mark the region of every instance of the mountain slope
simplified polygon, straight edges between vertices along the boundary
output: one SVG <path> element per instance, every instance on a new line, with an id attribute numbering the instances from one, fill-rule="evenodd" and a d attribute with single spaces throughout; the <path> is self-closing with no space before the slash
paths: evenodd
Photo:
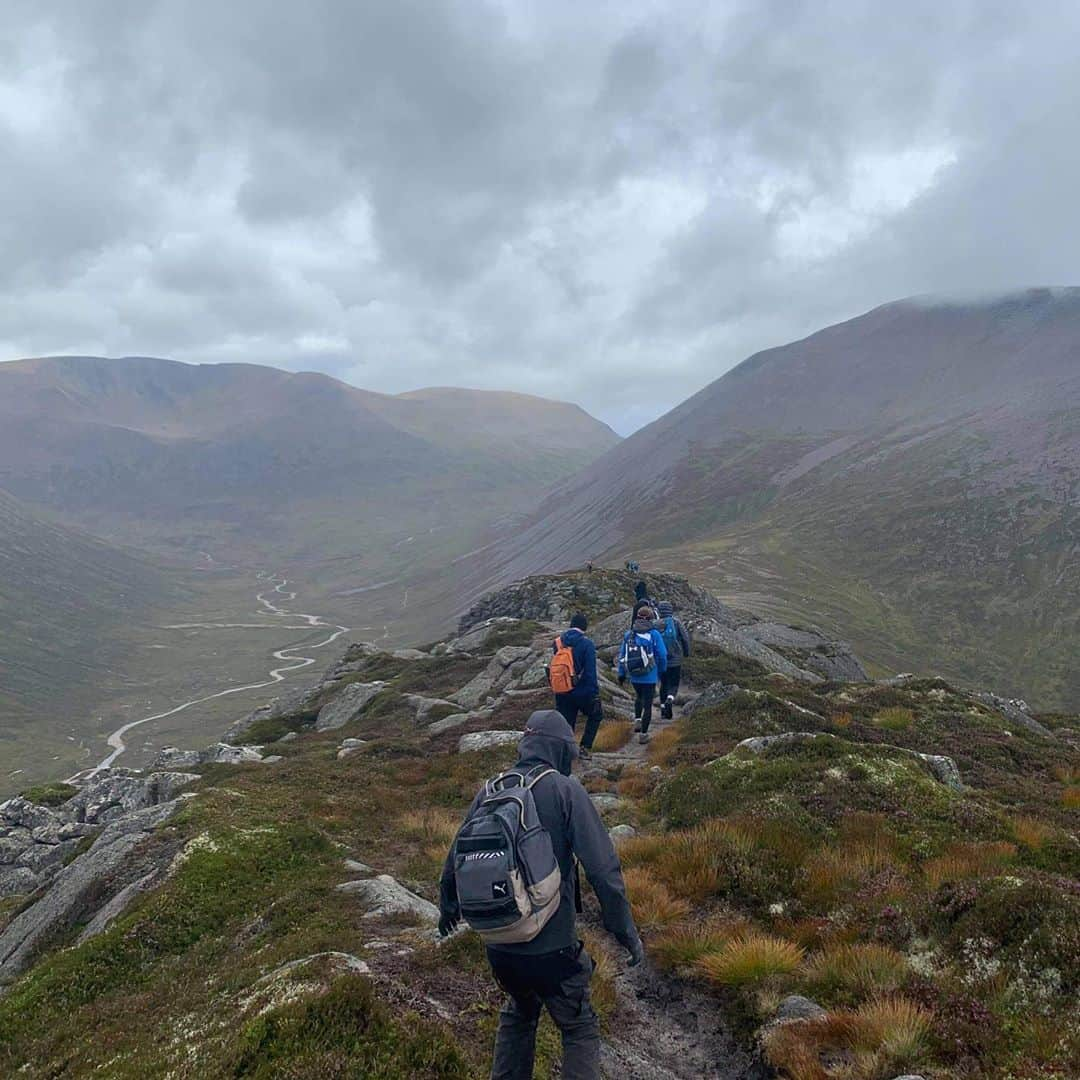
<path id="1" fill-rule="evenodd" d="M 35 516 L 4 492 L 0 494 L 0 759 L 27 767 L 48 761 L 61 732 L 81 721 L 80 708 L 92 701 L 103 672 L 124 653 L 122 633 L 127 625 L 145 619 L 149 612 L 175 598 L 172 581 L 154 567 L 118 549 Z"/>
<path id="2" fill-rule="evenodd" d="M 1029 695 L 1046 707 L 1080 702 L 1080 677 L 1072 661 L 1080 632 L 1080 289 L 1043 289 L 978 303 L 927 299 L 896 302 L 795 343 L 756 355 L 556 489 L 533 519 L 489 551 L 470 587 L 608 556 L 643 555 L 664 568 L 690 570 L 729 597 L 769 612 L 842 626 L 862 655 L 886 667 L 929 667 Z"/>

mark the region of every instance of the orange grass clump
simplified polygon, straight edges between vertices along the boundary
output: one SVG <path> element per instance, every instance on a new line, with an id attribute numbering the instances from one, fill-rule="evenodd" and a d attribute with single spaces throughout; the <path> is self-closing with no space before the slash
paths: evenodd
<path id="1" fill-rule="evenodd" d="M 686 901 L 672 895 L 666 886 L 655 878 L 650 871 L 642 867 L 632 867 L 624 871 L 624 878 L 635 920 L 642 929 L 659 929 L 686 918 L 690 910 Z"/>
<path id="2" fill-rule="evenodd" d="M 607 720 L 601 724 L 594 741 L 592 749 L 599 752 L 614 752 L 624 747 L 630 740 L 632 733 L 632 726 L 630 722 L 619 720 Z"/>
<path id="3" fill-rule="evenodd" d="M 755 931 L 748 931 L 730 940 L 720 950 L 700 956 L 696 966 L 711 981 L 724 985 L 738 987 L 752 985 L 792 974 L 799 968 L 804 956 L 804 950 L 797 944 L 775 936 Z"/>

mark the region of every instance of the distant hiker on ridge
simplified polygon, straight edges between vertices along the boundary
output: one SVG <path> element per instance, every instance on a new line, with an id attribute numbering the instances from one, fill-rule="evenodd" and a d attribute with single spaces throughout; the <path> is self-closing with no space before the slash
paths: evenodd
<path id="1" fill-rule="evenodd" d="M 580 745 L 581 756 L 588 757 L 603 717 L 596 666 L 596 651 L 594 643 L 584 634 L 589 625 L 586 616 L 580 612 L 573 615 L 569 629 L 553 641 L 553 657 L 548 666 L 549 681 L 555 696 L 555 708 L 566 720 L 575 732 L 579 713 L 585 716 L 585 726 Z"/>
<path id="2" fill-rule="evenodd" d="M 637 620 L 639 612 L 644 607 L 655 608 L 655 605 L 648 595 L 648 586 L 644 580 L 639 580 L 635 586 L 635 601 L 632 614 L 632 623 Z"/>
<path id="3" fill-rule="evenodd" d="M 661 677 L 659 696 L 661 704 L 661 716 L 666 719 L 672 719 L 675 699 L 680 689 L 682 661 L 691 654 L 691 641 L 683 624 L 675 617 L 673 604 L 663 600 L 657 607 L 658 617 L 656 627 L 663 639 L 667 655 L 667 666 Z"/>
<path id="4" fill-rule="evenodd" d="M 448 854 L 441 879 L 439 932 L 446 937 L 463 917 L 485 942 L 494 977 L 508 997 L 500 1013 L 491 1080 L 531 1080 L 534 1068 L 537 1024 L 545 1006 L 562 1035 L 564 1080 L 597 1080 L 601 1076 L 599 1023 L 590 1001 L 590 982 L 595 966 L 577 935 L 575 913 L 580 907 L 577 862 L 582 866 L 600 903 L 604 927 L 629 951 L 631 966 L 643 960 L 643 948 L 629 906 L 619 860 L 600 815 L 580 782 L 569 774 L 578 751 L 571 728 L 558 712 L 547 710 L 532 713 L 519 746 L 519 760 L 514 769 L 488 781 L 478 793 Z"/>
<path id="5" fill-rule="evenodd" d="M 622 686 L 628 676 L 636 691 L 635 710 L 635 731 L 640 732 L 639 743 L 649 742 L 649 727 L 651 723 L 653 704 L 659 682 L 667 667 L 667 653 L 663 638 L 655 626 L 655 613 L 650 607 L 644 606 L 636 610 L 634 625 L 624 636 L 618 659 L 618 681 Z"/>

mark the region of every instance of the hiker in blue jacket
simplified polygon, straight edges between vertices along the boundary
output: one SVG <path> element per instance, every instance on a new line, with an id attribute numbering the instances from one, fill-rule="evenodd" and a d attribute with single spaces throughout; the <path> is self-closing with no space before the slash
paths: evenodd
<path id="1" fill-rule="evenodd" d="M 576 732 L 578 715 L 585 716 L 585 726 L 580 745 L 580 754 L 583 759 L 590 756 L 593 743 L 602 721 L 603 715 L 596 665 L 596 646 L 585 632 L 588 627 L 587 616 L 578 611 L 572 617 L 569 629 L 561 635 L 559 640 L 572 651 L 577 682 L 571 692 L 555 693 L 555 708 L 567 721 Z"/>
<path id="2" fill-rule="evenodd" d="M 640 732 L 639 741 L 646 744 L 649 740 L 649 728 L 652 717 L 652 709 L 659 682 L 667 668 L 667 653 L 663 638 L 655 626 L 655 613 L 651 608 L 645 607 L 638 610 L 633 626 L 624 636 L 618 659 L 618 680 L 621 686 L 629 678 L 636 692 L 635 709 L 635 731 Z"/>

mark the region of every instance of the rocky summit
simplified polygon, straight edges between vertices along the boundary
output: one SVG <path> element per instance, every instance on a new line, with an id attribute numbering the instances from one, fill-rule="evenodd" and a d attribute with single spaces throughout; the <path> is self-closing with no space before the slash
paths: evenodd
<path id="1" fill-rule="evenodd" d="M 629 971 L 601 930 L 594 899 L 585 892 L 584 934 L 597 963 L 593 993 L 603 1020 L 605 1077 L 854 1080 L 1069 1077 L 1080 1047 L 1076 1023 L 1080 966 L 1079 724 L 1074 716 L 1034 713 L 1022 702 L 919 675 L 872 679 L 850 647 L 811 626 L 793 627 L 744 614 L 680 577 L 647 573 L 651 593 L 674 602 L 694 639 L 674 720 L 657 722 L 647 747 L 631 740 L 632 701 L 610 666 L 628 619 L 635 575 L 600 569 L 524 579 L 477 600 L 448 639 L 407 650 L 354 641 L 321 675 L 234 719 L 224 740 L 203 748 L 167 747 L 147 771 L 115 769 L 32 789 L 0 805 L 0 1076 L 470 1078 L 486 1074 L 499 995 L 472 933 L 437 940 L 437 876 L 464 809 L 483 780 L 511 763 L 528 714 L 551 703 L 544 670 L 553 639 L 573 611 L 586 611 L 598 648 L 605 719 L 593 751 L 577 772 L 616 842 L 649 963 Z M 543 1035 L 536 1075 L 551 1076 L 557 1048 Z"/>

